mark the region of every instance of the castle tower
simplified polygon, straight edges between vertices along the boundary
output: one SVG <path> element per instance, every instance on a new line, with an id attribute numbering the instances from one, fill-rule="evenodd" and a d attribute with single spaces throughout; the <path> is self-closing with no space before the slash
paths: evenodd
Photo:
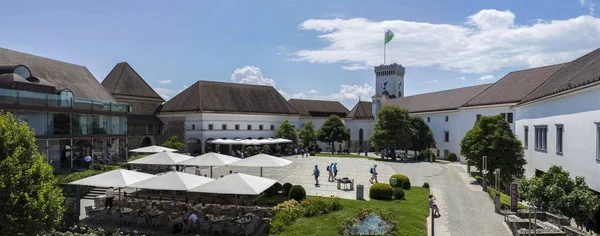
<path id="1" fill-rule="evenodd" d="M 389 98 L 398 98 L 404 96 L 404 80 L 405 68 L 401 65 L 394 63 L 393 64 L 376 66 L 374 69 L 376 77 L 376 94 L 372 98 L 373 105 L 372 108 L 373 116 L 377 121 L 377 113 L 381 108 L 383 101 L 385 95 Z"/>

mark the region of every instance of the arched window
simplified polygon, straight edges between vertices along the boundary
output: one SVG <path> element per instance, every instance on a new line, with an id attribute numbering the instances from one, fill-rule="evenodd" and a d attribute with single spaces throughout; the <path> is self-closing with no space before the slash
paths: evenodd
<path id="1" fill-rule="evenodd" d="M 362 127 L 359 131 L 359 147 L 362 148 L 363 148 L 363 131 Z"/>
<path id="2" fill-rule="evenodd" d="M 399 98 L 402 97 L 402 92 L 400 91 L 399 90 L 398 95 Z"/>

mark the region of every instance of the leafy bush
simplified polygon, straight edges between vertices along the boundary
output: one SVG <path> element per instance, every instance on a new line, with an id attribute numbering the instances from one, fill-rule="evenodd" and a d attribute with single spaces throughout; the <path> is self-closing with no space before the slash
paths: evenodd
<path id="1" fill-rule="evenodd" d="M 304 188 L 300 185 L 293 185 L 289 191 L 289 199 L 293 199 L 297 201 L 301 201 L 305 199 L 306 197 L 306 192 Z"/>
<path id="2" fill-rule="evenodd" d="M 99 174 L 104 173 L 104 171 L 92 170 L 86 170 L 88 171 L 78 172 L 74 172 L 69 174 L 63 175 L 59 175 L 57 176 L 59 184 L 60 183 L 68 183 L 82 179 L 95 175 Z"/>
<path id="3" fill-rule="evenodd" d="M 265 153 L 269 152 L 270 150 L 270 146 L 268 145 L 264 145 L 262 148 L 262 152 Z"/>
<path id="4" fill-rule="evenodd" d="M 393 188 L 393 195 L 394 199 L 400 200 L 404 199 L 405 195 L 405 193 L 403 189 L 398 187 L 394 187 L 396 188 Z"/>
<path id="5" fill-rule="evenodd" d="M 279 189 L 280 190 L 282 186 L 280 183 L 276 182 L 276 183 L 266 190 L 266 195 L 267 197 L 271 197 L 277 195 Z"/>
<path id="6" fill-rule="evenodd" d="M 401 186 L 403 186 L 401 187 L 405 190 L 409 190 L 411 188 L 411 184 L 410 180 L 407 179 L 403 181 Z"/>
<path id="7" fill-rule="evenodd" d="M 119 166 L 106 165 L 102 164 L 93 164 L 91 167 L 92 170 L 96 170 L 105 172 L 107 171 L 111 171 L 119 168 Z"/>
<path id="8" fill-rule="evenodd" d="M 301 202 L 301 205 L 304 209 L 304 217 L 319 216 L 317 215 L 327 214 L 334 211 L 341 210 L 342 206 L 338 198 L 334 198 L 331 200 L 324 200 L 319 198 L 312 200 L 305 200 Z"/>
<path id="9" fill-rule="evenodd" d="M 50 236 L 78 236 L 101 235 L 115 235 L 132 236 L 145 235 L 140 232 L 134 230 L 130 230 L 120 229 L 119 228 L 115 229 L 111 227 L 110 229 L 106 229 L 98 227 L 80 226 L 76 225 L 67 229 L 64 225 L 60 225 L 58 229 L 51 233 Z"/>
<path id="10" fill-rule="evenodd" d="M 377 183 L 373 185 L 372 185 L 369 190 L 369 197 L 372 199 L 384 200 L 388 200 L 392 198 L 393 194 L 393 190 L 391 185 L 383 183 Z"/>
<path id="11" fill-rule="evenodd" d="M 128 161 L 133 161 L 139 159 L 140 159 L 147 156 L 148 155 L 137 155 L 129 157 Z"/>
<path id="12" fill-rule="evenodd" d="M 422 186 L 424 188 L 425 188 L 429 189 L 430 187 L 429 183 L 428 182 L 424 182 Z"/>
<path id="13" fill-rule="evenodd" d="M 301 148 L 300 149 L 304 147 L 304 143 L 300 142 L 298 142 L 297 146 L 299 147 L 297 148 Z"/>
<path id="14" fill-rule="evenodd" d="M 454 162 L 458 160 L 457 155 L 455 153 L 451 152 L 448 157 L 448 160 L 452 162 Z"/>
<path id="15" fill-rule="evenodd" d="M 420 160 L 427 161 L 429 161 L 430 155 L 433 159 L 434 162 L 436 159 L 436 155 L 429 149 L 424 150 L 426 151 L 421 152 L 419 156 L 420 156 Z"/>
<path id="16" fill-rule="evenodd" d="M 278 145 L 276 146 L 275 147 L 275 151 L 278 153 L 280 153 L 282 148 L 280 148 L 282 147 Z"/>
<path id="17" fill-rule="evenodd" d="M 290 189 L 292 188 L 292 184 L 290 183 L 285 183 L 284 185 L 283 183 L 282 190 L 283 195 L 289 195 Z"/>
<path id="18" fill-rule="evenodd" d="M 277 234 L 282 232 L 288 226 L 292 224 L 296 220 L 302 217 L 311 217 L 329 213 L 343 209 L 338 197 L 330 199 L 318 198 L 311 200 L 306 200 L 299 202 L 293 199 L 287 201 L 279 204 L 271 209 L 270 214 L 272 217 L 269 233 L 272 234 Z"/>
<path id="19" fill-rule="evenodd" d="M 250 146 L 246 148 L 246 149 L 249 154 L 249 156 L 252 152 L 253 154 L 254 148 Z"/>
<path id="20" fill-rule="evenodd" d="M 395 174 L 390 177 L 389 182 L 392 187 L 402 187 L 402 183 L 405 181 L 409 181 L 409 177 L 405 175 L 401 174 Z M 398 180 L 397 181 L 395 185 L 392 183 L 392 179 L 394 178 Z"/>

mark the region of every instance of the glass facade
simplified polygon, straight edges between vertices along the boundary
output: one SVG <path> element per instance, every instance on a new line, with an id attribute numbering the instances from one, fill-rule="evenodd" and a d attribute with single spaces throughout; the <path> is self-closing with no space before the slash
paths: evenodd
<path id="1" fill-rule="evenodd" d="M 0 89 L 0 102 L 15 103 L 40 106 L 45 107 L 68 107 L 78 109 L 105 111 L 110 111 L 125 112 L 129 111 L 129 106 L 124 103 L 78 98 L 72 97 L 72 93 L 67 90 L 63 91 L 61 95 L 41 93 L 26 91 L 6 89 Z"/>

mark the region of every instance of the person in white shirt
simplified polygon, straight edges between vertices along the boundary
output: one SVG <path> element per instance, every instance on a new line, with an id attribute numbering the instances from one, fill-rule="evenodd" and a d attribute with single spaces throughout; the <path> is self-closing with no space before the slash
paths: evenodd
<path id="1" fill-rule="evenodd" d="M 186 231 L 189 232 L 193 230 L 196 226 L 195 224 L 198 220 L 198 219 L 197 215 L 192 212 L 189 212 L 188 217 Z"/>
<path id="2" fill-rule="evenodd" d="M 196 166 L 195 173 L 195 175 L 201 175 L 200 172 L 200 167 L 198 166 Z"/>
<path id="3" fill-rule="evenodd" d="M 115 193 L 113 188 L 112 186 L 106 191 L 105 196 L 105 205 L 106 209 L 112 209 L 113 207 L 113 202 L 115 195 Z"/>

